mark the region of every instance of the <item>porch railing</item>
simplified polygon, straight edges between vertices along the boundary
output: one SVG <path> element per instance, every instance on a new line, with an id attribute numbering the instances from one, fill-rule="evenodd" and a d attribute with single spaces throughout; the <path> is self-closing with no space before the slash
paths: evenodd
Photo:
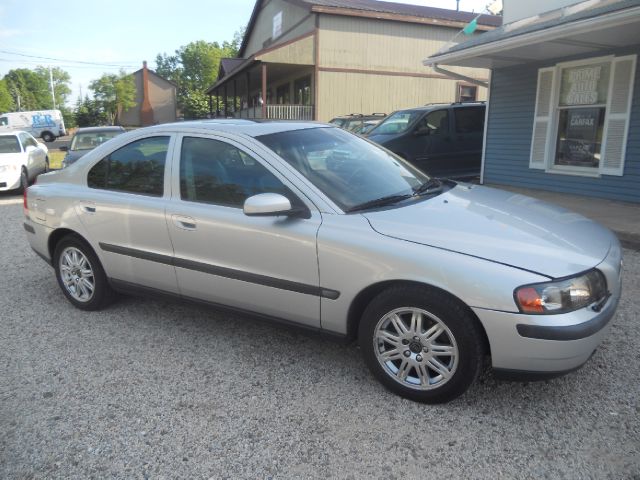
<path id="1" fill-rule="evenodd" d="M 313 120 L 313 111 L 314 107 L 311 105 L 266 105 L 266 118 L 269 119 L 294 120 Z M 257 106 L 243 109 L 234 113 L 235 118 L 259 119 L 263 118 L 261 106 Z"/>

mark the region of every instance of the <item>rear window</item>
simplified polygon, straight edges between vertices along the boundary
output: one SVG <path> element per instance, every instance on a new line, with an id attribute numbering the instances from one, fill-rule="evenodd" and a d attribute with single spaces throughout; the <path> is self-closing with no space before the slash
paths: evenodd
<path id="1" fill-rule="evenodd" d="M 21 153 L 21 148 L 17 136 L 9 135 L 11 136 L 0 136 L 0 153 Z"/>
<path id="2" fill-rule="evenodd" d="M 482 133 L 484 129 L 485 107 L 465 107 L 463 108 L 454 108 L 455 128 L 457 133 Z"/>
<path id="3" fill-rule="evenodd" d="M 95 132 L 77 133 L 74 137 L 69 150 L 75 151 L 84 150 L 90 150 L 100 145 L 110 139 L 124 132 L 122 131 L 105 131 L 103 132 Z"/>

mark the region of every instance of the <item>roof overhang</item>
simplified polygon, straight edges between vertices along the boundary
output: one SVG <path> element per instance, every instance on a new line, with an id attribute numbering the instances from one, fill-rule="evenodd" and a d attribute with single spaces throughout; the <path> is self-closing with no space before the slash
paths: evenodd
<path id="1" fill-rule="evenodd" d="M 489 42 L 450 52 L 446 52 L 432 56 L 423 61 L 425 66 L 440 65 L 450 65 L 481 68 L 501 68 L 553 59 L 592 54 L 602 54 L 616 48 L 638 45 L 640 41 L 640 7 L 634 7 L 605 14 L 592 18 L 565 23 L 539 30 Z"/>

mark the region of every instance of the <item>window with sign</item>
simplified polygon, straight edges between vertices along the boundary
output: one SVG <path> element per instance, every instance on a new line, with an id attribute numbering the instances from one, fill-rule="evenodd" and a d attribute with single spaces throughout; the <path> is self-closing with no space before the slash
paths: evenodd
<path id="1" fill-rule="evenodd" d="M 635 75 L 636 55 L 619 57 L 603 57 L 559 64 L 554 67 L 543 68 L 538 71 L 537 91 L 530 161 L 530 168 L 543 169 L 551 173 L 555 172 L 582 175 L 623 175 L 629 118 Z"/>

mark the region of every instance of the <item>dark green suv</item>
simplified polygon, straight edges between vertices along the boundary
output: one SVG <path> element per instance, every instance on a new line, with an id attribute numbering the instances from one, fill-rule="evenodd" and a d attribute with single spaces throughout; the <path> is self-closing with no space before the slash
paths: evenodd
<path id="1" fill-rule="evenodd" d="M 372 129 L 366 136 L 370 139 L 397 154 L 430 175 L 441 177 L 472 177 L 480 175 L 485 113 L 485 104 L 481 102 L 468 103 L 433 104 L 394 112 Z"/>

